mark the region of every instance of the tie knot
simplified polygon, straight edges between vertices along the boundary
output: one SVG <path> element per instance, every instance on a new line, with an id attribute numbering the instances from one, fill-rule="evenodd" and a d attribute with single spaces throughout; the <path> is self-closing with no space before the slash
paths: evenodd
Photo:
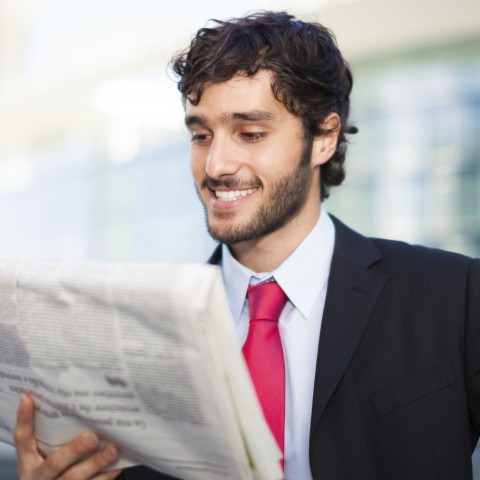
<path id="1" fill-rule="evenodd" d="M 287 297 L 279 285 L 274 281 L 252 286 L 248 288 L 248 298 L 250 314 L 250 320 L 266 320 L 278 322 L 281 313 L 287 301 Z"/>

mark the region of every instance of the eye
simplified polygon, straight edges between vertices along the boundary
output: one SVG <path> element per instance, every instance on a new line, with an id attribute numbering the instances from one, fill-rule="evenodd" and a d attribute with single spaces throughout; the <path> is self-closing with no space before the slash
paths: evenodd
<path id="1" fill-rule="evenodd" d="M 203 146 L 204 145 L 208 145 L 211 141 L 212 135 L 210 134 L 202 134 L 192 133 L 191 138 L 191 142 L 194 144 Z"/>
<path id="2" fill-rule="evenodd" d="M 266 132 L 243 132 L 239 135 L 243 138 L 249 142 L 255 142 L 259 141 L 266 136 Z"/>

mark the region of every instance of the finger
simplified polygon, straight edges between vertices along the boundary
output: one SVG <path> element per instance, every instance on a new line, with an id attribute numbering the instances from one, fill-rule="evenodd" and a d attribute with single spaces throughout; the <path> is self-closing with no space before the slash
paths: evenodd
<path id="1" fill-rule="evenodd" d="M 90 480 L 112 480 L 118 477 L 123 471 L 123 469 L 116 469 L 118 470 L 112 470 L 107 472 L 103 472 L 100 474 L 95 476 Z"/>
<path id="2" fill-rule="evenodd" d="M 87 432 L 75 438 L 68 443 L 49 454 L 42 465 L 38 469 L 39 478 L 54 478 L 58 476 L 81 460 L 85 455 L 94 453 L 97 449 L 100 443 L 98 435 L 93 432 Z"/>
<path id="3" fill-rule="evenodd" d="M 29 395 L 24 395 L 21 400 L 17 413 L 16 423 L 13 434 L 17 453 L 17 457 L 19 465 L 27 467 L 29 463 L 36 462 L 38 459 L 38 452 L 34 432 L 34 424 L 35 404 L 33 398 Z"/>
<path id="4" fill-rule="evenodd" d="M 16 422 L 14 432 L 14 439 L 16 443 L 23 445 L 27 441 L 34 437 L 34 420 L 35 404 L 33 399 L 30 395 L 26 394 L 22 396 L 17 413 Z"/>
<path id="5" fill-rule="evenodd" d="M 118 459 L 119 453 L 119 448 L 110 444 L 104 447 L 97 452 L 81 461 L 64 472 L 62 478 L 83 479 L 90 479 L 96 475 L 103 475 L 101 478 L 109 479 L 118 476 L 119 472 L 112 473 L 110 472 L 101 472 L 108 466 Z"/>

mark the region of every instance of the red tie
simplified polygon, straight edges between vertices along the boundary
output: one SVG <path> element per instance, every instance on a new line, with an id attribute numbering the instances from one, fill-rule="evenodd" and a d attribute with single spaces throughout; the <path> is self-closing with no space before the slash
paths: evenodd
<path id="1" fill-rule="evenodd" d="M 248 288 L 248 298 L 250 314 L 250 323 L 248 335 L 242 350 L 261 405 L 267 422 L 283 454 L 284 450 L 285 389 L 285 372 L 283 352 L 278 326 L 279 317 L 287 301 L 287 296 L 274 280 L 273 281 Z"/>

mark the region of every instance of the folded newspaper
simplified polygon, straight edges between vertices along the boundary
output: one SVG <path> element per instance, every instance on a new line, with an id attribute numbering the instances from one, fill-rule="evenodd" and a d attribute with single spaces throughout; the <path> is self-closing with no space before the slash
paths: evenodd
<path id="1" fill-rule="evenodd" d="M 117 467 L 141 464 L 182 479 L 251 479 L 270 480 L 282 478 L 279 450 L 264 420 L 247 371 L 232 332 L 232 322 L 218 267 L 206 265 L 174 266 L 139 264 L 68 264 L 49 262 L 0 263 L 0 441 L 13 445 L 12 432 L 20 397 L 27 391 L 36 401 L 35 431 L 39 448 L 47 453 L 87 430 L 96 430 L 103 440 L 116 443 L 123 453 Z"/>

